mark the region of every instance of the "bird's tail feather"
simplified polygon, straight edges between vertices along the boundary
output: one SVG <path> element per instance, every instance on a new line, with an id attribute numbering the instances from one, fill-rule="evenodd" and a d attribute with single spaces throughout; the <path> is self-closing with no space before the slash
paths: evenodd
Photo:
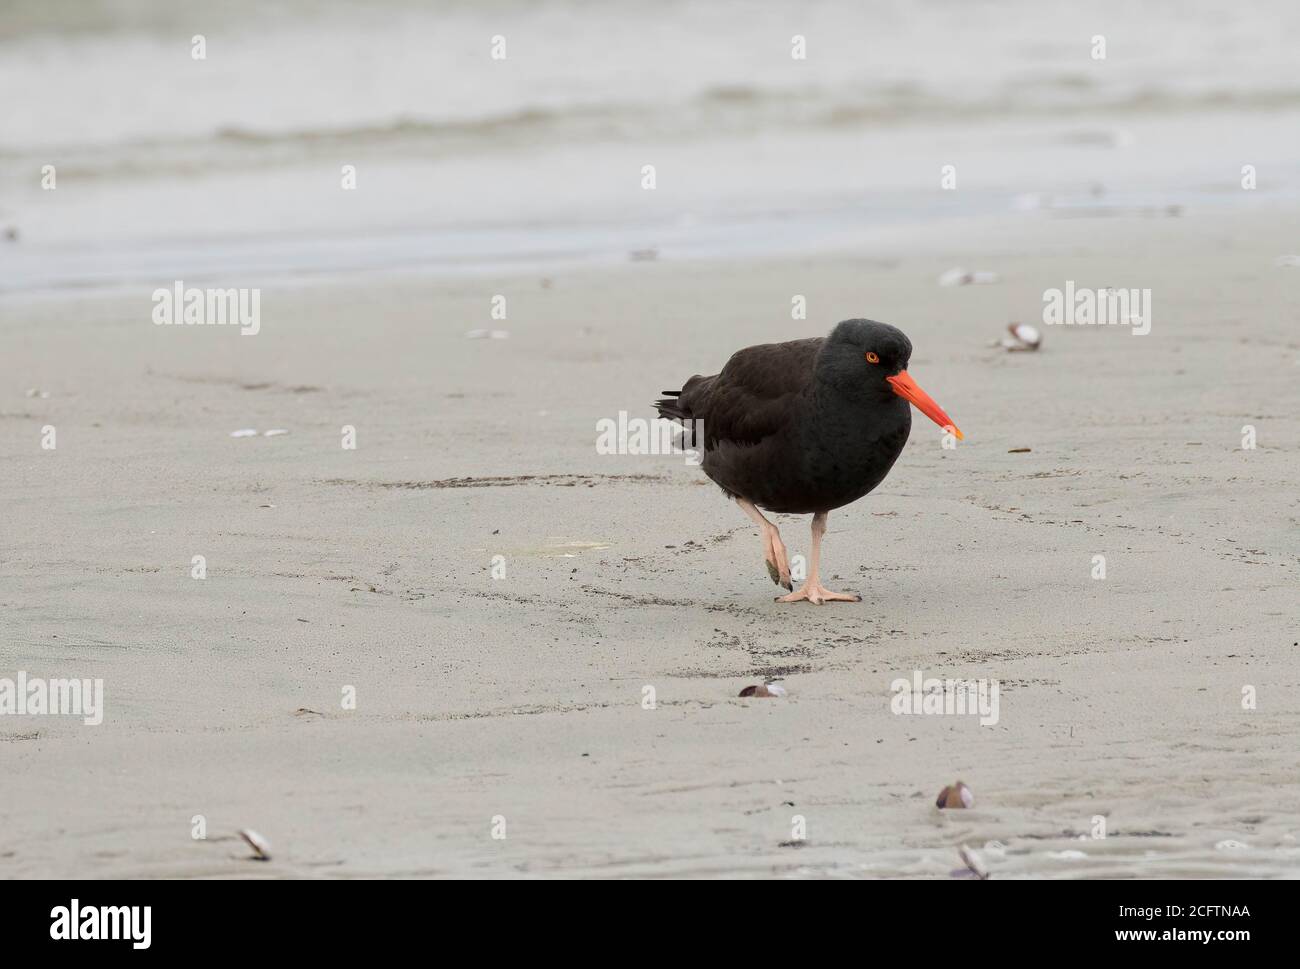
<path id="1" fill-rule="evenodd" d="M 656 401 L 655 405 L 660 417 L 678 421 L 687 421 L 692 419 L 692 415 L 689 409 L 680 399 L 681 391 L 663 390 L 665 397 Z"/>
<path id="2" fill-rule="evenodd" d="M 695 448 L 703 446 L 703 440 L 697 415 L 687 399 L 683 398 L 684 391 L 661 391 L 666 396 L 656 401 L 655 405 L 660 417 L 677 422 L 683 430 L 679 444 L 684 448 Z"/>

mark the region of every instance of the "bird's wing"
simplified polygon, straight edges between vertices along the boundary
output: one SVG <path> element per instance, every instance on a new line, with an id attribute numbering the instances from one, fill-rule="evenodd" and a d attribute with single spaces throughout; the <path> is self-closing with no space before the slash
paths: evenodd
<path id="1" fill-rule="evenodd" d="M 720 442 L 748 445 L 756 444 L 779 431 L 788 417 L 788 407 L 812 384 L 815 358 L 823 343 L 823 337 L 754 346 L 736 352 L 717 376 L 692 378 L 683 388 L 681 401 L 694 418 L 702 420 L 706 447 L 713 448 Z"/>

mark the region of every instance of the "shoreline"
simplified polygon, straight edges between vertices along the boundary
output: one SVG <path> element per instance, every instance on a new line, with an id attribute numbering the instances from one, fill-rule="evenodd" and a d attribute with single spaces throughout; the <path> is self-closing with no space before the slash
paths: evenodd
<path id="1" fill-rule="evenodd" d="M 1214 216 L 1300 206 L 1300 171 L 1284 131 L 1300 127 L 1300 110 L 1233 115 L 1222 112 L 1173 117 L 1112 118 L 1102 114 L 1069 123 L 1014 122 L 808 131 L 782 139 L 756 133 L 650 146 L 618 142 L 555 146 L 529 153 L 488 145 L 464 157 L 372 159 L 353 166 L 355 190 L 343 190 L 334 157 L 188 176 L 116 177 L 62 171 L 55 191 L 45 191 L 31 178 L 8 181 L 0 227 L 18 232 L 17 240 L 0 239 L 0 300 L 35 289 L 113 286 L 203 277 L 223 286 L 339 274 L 493 275 L 612 267 L 632 259 L 684 262 L 793 258 L 858 250 L 899 235 L 1001 220 L 1155 217 L 1196 213 Z M 640 173 L 648 158 L 656 163 L 656 188 L 645 190 Z M 1249 159 L 1254 188 L 1244 190 L 1243 160 Z M 951 192 L 942 188 L 945 168 L 952 169 Z M 518 176 L 526 156 L 529 178 Z"/>
<path id="2" fill-rule="evenodd" d="M 115 300 L 129 292 L 174 286 L 177 280 L 229 288 L 235 282 L 279 289 L 418 285 L 422 279 L 445 284 L 464 278 L 482 280 L 616 271 L 638 262 L 702 268 L 819 259 L 835 261 L 864 257 L 896 262 L 899 252 L 917 251 L 951 238 L 965 239 L 991 228 L 1012 245 L 1028 237 L 1050 238 L 1053 228 L 1076 220 L 1120 226 L 1155 219 L 1196 219 L 1218 224 L 1269 210 L 1300 221 L 1300 199 L 1285 193 L 1258 192 L 1231 203 L 1205 195 L 1195 204 L 1152 201 L 1149 197 L 1028 196 L 1014 206 L 1004 204 L 958 215 L 898 218 L 866 223 L 856 214 L 816 213 L 795 223 L 780 218 L 731 220 L 726 226 L 622 226 L 602 228 L 564 226 L 522 237 L 516 229 L 436 231 L 406 230 L 387 235 L 327 241 L 313 248 L 306 237 L 191 242 L 181 262 L 159 261 L 167 245 L 155 244 L 122 251 L 83 246 L 55 250 L 64 268 L 46 271 L 52 249 L 11 244 L 0 266 L 20 282 L 8 287 L 0 284 L 0 305 L 52 300 L 88 298 Z M 1279 249 L 1275 259 L 1294 254 L 1294 245 Z M 529 247 L 510 251 L 509 243 Z"/>

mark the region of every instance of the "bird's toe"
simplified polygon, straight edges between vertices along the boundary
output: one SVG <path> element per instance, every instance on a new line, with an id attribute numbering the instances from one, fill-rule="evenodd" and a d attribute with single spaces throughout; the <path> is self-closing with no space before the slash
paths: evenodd
<path id="1" fill-rule="evenodd" d="M 827 590 L 821 590 L 819 598 L 819 603 L 829 601 L 862 602 L 861 596 L 854 594 L 838 593 Z"/>

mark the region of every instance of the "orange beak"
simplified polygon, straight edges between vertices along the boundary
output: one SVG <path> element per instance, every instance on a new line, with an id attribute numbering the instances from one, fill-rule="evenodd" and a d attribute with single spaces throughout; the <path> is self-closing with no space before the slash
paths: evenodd
<path id="1" fill-rule="evenodd" d="M 947 431 L 951 431 L 959 440 L 964 440 L 964 436 L 948 416 L 939 406 L 910 376 L 905 370 L 897 374 L 886 378 L 895 393 L 911 403 L 924 414 Z"/>

